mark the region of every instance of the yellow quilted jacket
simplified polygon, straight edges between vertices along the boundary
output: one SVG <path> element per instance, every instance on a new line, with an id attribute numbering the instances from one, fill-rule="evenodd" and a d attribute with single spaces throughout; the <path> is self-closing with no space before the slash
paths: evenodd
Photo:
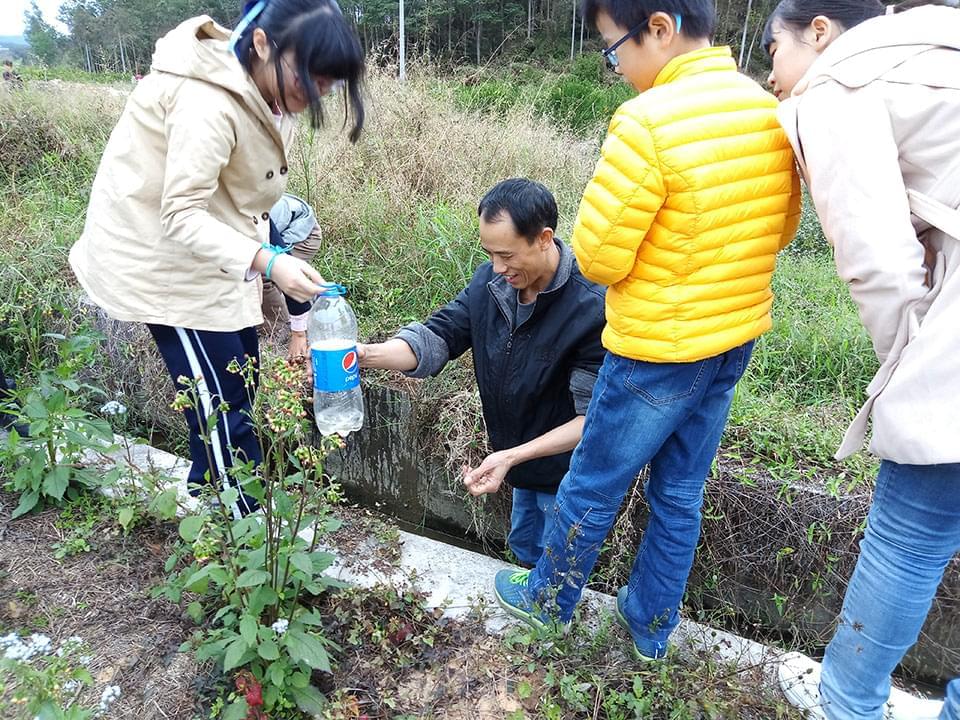
<path id="1" fill-rule="evenodd" d="M 676 57 L 662 69 L 651 89 L 623 104 L 614 115 L 593 177 L 584 193 L 571 242 L 584 276 L 608 286 L 603 344 L 609 351 L 627 358 L 654 362 L 689 362 L 717 355 L 759 336 L 771 327 L 772 281 L 776 253 L 788 244 L 796 232 L 800 214 L 800 187 L 790 143 L 777 121 L 775 98 L 737 70 L 728 47 L 711 47 Z"/>

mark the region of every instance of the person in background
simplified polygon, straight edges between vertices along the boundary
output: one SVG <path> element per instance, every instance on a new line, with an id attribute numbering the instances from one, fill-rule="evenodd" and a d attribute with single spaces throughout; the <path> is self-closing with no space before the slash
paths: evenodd
<path id="1" fill-rule="evenodd" d="M 779 116 L 791 140 L 841 278 L 847 282 L 881 366 L 867 389 L 868 400 L 848 430 L 837 456 L 841 459 L 855 453 L 864 442 L 868 418 L 872 423 L 871 452 L 882 459 L 860 553 L 845 595 L 838 626 L 823 659 L 822 674 L 809 673 L 807 683 L 783 688 L 793 701 L 807 697 L 814 713 L 835 720 L 880 720 L 891 690 L 890 675 L 918 637 L 948 563 L 960 549 L 960 330 L 960 11 L 954 7 L 885 6 L 877 0 L 783 0 L 765 25 L 764 44 L 772 59 L 771 85 L 782 102 Z M 940 719 L 960 720 L 960 679 L 949 681 Z"/>
<path id="2" fill-rule="evenodd" d="M 270 210 L 270 244 L 304 262 L 310 263 L 320 248 L 322 235 L 313 210 L 304 200 L 286 192 Z M 264 329 L 268 332 L 274 332 L 278 326 L 289 322 L 290 336 L 287 355 L 290 360 L 304 361 L 308 357 L 307 323 L 310 307 L 310 302 L 301 302 L 283 294 L 272 280 L 264 280 L 261 307 L 264 320 Z"/>
<path id="3" fill-rule="evenodd" d="M 6 58 L 3 62 L 3 71 L 2 76 L 5 84 L 11 87 L 18 88 L 23 86 L 23 80 L 14 68 L 12 60 Z"/>
<path id="4" fill-rule="evenodd" d="M 424 322 L 407 325 L 388 342 L 358 346 L 361 367 L 397 370 L 418 378 L 437 375 L 449 361 L 470 350 L 492 452 L 476 468 L 464 468 L 463 483 L 473 496 L 496 492 L 504 482 L 512 486 L 512 514 L 508 544 L 521 565 L 531 566 L 541 554 L 544 539 L 554 523 L 556 490 L 569 465 L 571 451 L 580 439 L 585 414 L 602 356 L 600 334 L 603 323 L 603 289 L 582 277 L 570 249 L 554 235 L 559 216 L 556 203 L 548 188 L 532 180 L 517 178 L 498 183 L 478 204 L 480 243 L 491 259 L 477 268 L 467 288 Z"/>

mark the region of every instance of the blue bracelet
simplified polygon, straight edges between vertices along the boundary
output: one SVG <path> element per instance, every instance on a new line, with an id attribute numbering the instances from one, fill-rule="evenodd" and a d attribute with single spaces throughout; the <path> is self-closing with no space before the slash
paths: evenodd
<path id="1" fill-rule="evenodd" d="M 262 249 L 272 252 L 272 256 L 269 260 L 264 272 L 264 275 L 267 280 L 271 280 L 272 267 L 278 255 L 284 254 L 290 252 L 292 249 L 292 245 L 288 247 L 280 247 L 264 241 L 261 246 Z"/>
<path id="2" fill-rule="evenodd" d="M 264 275 L 267 280 L 271 280 L 271 275 L 272 267 L 277 258 L 280 253 L 275 251 L 268 262 L 265 270 Z"/>

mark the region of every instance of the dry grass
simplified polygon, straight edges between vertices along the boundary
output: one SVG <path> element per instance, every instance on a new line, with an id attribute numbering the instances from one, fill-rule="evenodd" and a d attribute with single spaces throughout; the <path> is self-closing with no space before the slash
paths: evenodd
<path id="1" fill-rule="evenodd" d="M 49 154 L 65 162 L 95 162 L 104 143 L 123 104 L 124 93 L 108 87 L 91 88 L 82 84 L 51 81 L 31 84 L 29 89 L 11 91 L 0 88 L 0 176 L 12 177 L 30 168 Z"/>
<path id="2" fill-rule="evenodd" d="M 561 227 L 570 228 L 582 190 L 594 166 L 597 144 L 558 129 L 542 117 L 536 117 L 529 108 L 517 108 L 502 121 L 457 109 L 448 91 L 430 85 L 428 80 L 412 80 L 403 85 L 392 78 L 373 76 L 370 83 L 368 123 L 360 142 L 352 146 L 334 124 L 314 136 L 302 132 L 296 154 L 300 163 L 293 185 L 304 192 L 319 210 L 331 229 L 354 229 L 361 235 L 370 228 L 358 224 L 356 198 L 374 190 L 389 223 L 403 223 L 425 202 L 448 204 L 474 215 L 481 196 L 497 182 L 508 177 L 525 176 L 542 182 L 555 193 L 561 212 Z M 464 238 L 472 244 L 476 238 Z"/>

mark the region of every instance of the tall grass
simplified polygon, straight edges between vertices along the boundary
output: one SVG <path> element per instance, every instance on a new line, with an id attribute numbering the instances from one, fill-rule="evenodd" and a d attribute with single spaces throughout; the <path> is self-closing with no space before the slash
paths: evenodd
<path id="1" fill-rule="evenodd" d="M 315 207 L 326 237 L 318 262 L 323 272 L 352 288 L 351 298 L 366 333 L 387 332 L 410 320 L 421 318 L 460 291 L 484 257 L 477 238 L 477 206 L 484 193 L 499 181 L 512 176 L 526 176 L 542 182 L 555 193 L 561 213 L 560 234 L 565 235 L 572 226 L 578 200 L 594 164 L 595 143 L 559 129 L 527 109 L 513 108 L 502 121 L 477 113 L 458 109 L 449 93 L 443 94 L 424 80 L 402 85 L 388 79 L 374 79 L 371 89 L 371 114 L 363 140 L 353 147 L 333 128 L 304 137 L 296 153 L 300 164 L 291 189 L 303 193 Z"/>
<path id="2" fill-rule="evenodd" d="M 114 119 L 119 112 L 122 98 L 110 92 L 84 92 L 82 87 L 58 85 L 0 93 L 0 190 L 4 199 L 0 206 L 0 335 L 0 361 L 8 368 L 36 367 L 42 360 L 44 337 L 55 318 L 65 319 L 75 299 L 65 254 L 81 230 L 89 184 Z"/>
<path id="3" fill-rule="evenodd" d="M 585 135 L 601 136 L 614 112 L 621 104 L 635 96 L 636 92 L 618 76 L 606 70 L 599 54 L 579 56 L 572 68 L 562 74 L 529 67 L 505 74 L 500 70 L 495 76 L 476 72 L 464 82 L 445 83 L 444 86 L 452 90 L 454 100 L 461 108 L 505 117 L 514 108 L 527 107 L 537 114 L 550 119 L 555 124 Z"/>

